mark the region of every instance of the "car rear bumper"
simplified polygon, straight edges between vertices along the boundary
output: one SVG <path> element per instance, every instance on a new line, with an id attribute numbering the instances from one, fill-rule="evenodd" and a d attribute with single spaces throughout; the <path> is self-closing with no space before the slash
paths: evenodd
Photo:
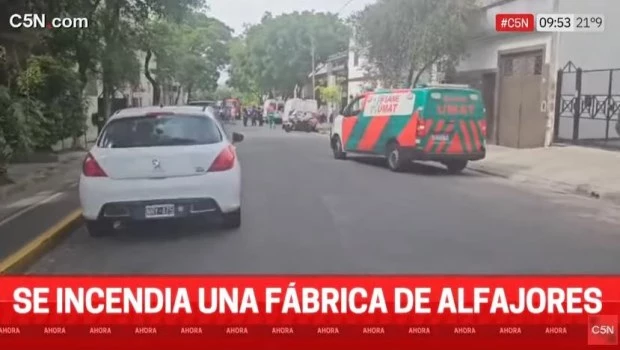
<path id="1" fill-rule="evenodd" d="M 212 198 L 183 198 L 181 199 L 167 199 L 138 201 L 116 202 L 109 202 L 104 204 L 100 210 L 97 220 L 123 221 L 125 220 L 134 221 L 138 221 L 160 219 L 181 219 L 198 216 L 221 215 L 222 211 L 216 201 Z M 172 216 L 150 218 L 146 216 L 146 208 L 150 206 L 155 206 L 157 205 L 170 205 L 174 206 L 174 215 Z"/>
<path id="2" fill-rule="evenodd" d="M 106 218 L 115 219 L 145 220 L 145 209 L 147 205 L 172 204 L 176 207 L 174 218 L 232 212 L 241 207 L 241 182 L 239 165 L 231 170 L 195 176 L 160 179 L 128 179 L 124 180 L 105 178 L 80 177 L 79 194 L 84 218 L 91 220 Z"/>
<path id="3" fill-rule="evenodd" d="M 426 161 L 434 161 L 441 162 L 455 160 L 461 160 L 474 161 L 484 159 L 486 155 L 486 149 L 482 148 L 481 150 L 476 152 L 456 154 L 440 153 L 441 154 L 423 152 L 424 151 L 414 147 L 407 147 L 402 149 L 402 151 L 406 157 L 413 160 Z"/>

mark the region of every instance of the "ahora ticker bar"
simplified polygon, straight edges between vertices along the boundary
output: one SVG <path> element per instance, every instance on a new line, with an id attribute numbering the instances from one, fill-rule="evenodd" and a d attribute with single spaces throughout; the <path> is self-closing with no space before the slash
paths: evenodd
<path id="1" fill-rule="evenodd" d="M 605 17 L 601 14 L 560 14 L 556 13 L 548 14 L 516 13 L 501 13 L 496 15 L 495 20 L 495 27 L 497 32 L 594 32 L 602 32 L 605 28 Z"/>
<path id="2" fill-rule="evenodd" d="M 357 349 L 400 348 L 420 345 L 454 347 L 518 349 L 533 345 L 550 347 L 567 346 L 585 348 L 589 345 L 617 345 L 620 308 L 620 277 L 537 277 L 363 276 L 238 276 L 150 277 L 126 276 L 118 277 L 0 277 L 0 348 L 28 348 L 56 346 L 67 348 L 93 346 L 135 349 L 136 345 L 164 347 L 185 345 L 189 348 L 231 348 L 231 342 L 268 342 L 273 347 L 288 348 L 300 345 L 329 348 L 355 345 Z"/>

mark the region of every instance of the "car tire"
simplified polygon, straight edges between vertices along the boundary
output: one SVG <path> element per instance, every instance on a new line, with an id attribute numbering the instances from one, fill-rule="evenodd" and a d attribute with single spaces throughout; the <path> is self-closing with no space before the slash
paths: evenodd
<path id="1" fill-rule="evenodd" d="M 86 220 L 86 226 L 87 230 L 90 236 L 98 238 L 103 237 L 110 235 L 113 230 L 112 225 L 106 222 L 97 221 L 93 220 Z"/>
<path id="2" fill-rule="evenodd" d="M 458 174 L 462 172 L 466 167 L 469 161 L 465 160 L 454 160 L 452 161 L 448 161 L 444 163 L 447 168 L 449 174 Z"/>
<path id="3" fill-rule="evenodd" d="M 387 164 L 389 169 L 394 172 L 401 172 L 404 170 L 407 163 L 408 162 L 403 155 L 399 145 L 393 141 L 392 143 L 388 144 L 387 148 L 386 157 Z"/>
<path id="4" fill-rule="evenodd" d="M 240 227 L 241 225 L 241 209 L 238 209 L 234 211 L 229 213 L 224 213 L 222 216 L 223 221 L 222 224 L 223 228 L 228 229 L 235 229 Z"/>
<path id="5" fill-rule="evenodd" d="M 341 140 L 339 136 L 335 136 L 333 139 L 332 143 L 332 147 L 334 158 L 337 159 L 343 160 L 347 158 L 347 155 L 343 148 Z"/>

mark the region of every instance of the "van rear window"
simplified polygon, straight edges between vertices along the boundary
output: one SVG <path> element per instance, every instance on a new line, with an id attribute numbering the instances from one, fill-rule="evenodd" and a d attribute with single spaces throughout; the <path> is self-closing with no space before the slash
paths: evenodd
<path id="1" fill-rule="evenodd" d="M 474 90 L 447 90 L 433 90 L 429 92 L 429 97 L 425 109 L 427 112 L 437 116 L 443 116 L 447 117 L 454 116 L 481 117 L 482 103 L 480 93 Z"/>

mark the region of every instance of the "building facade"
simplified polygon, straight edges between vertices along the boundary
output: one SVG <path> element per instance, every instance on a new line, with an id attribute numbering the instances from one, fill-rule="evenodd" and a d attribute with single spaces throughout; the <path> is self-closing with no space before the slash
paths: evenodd
<path id="1" fill-rule="evenodd" d="M 620 32 L 620 22 L 606 21 L 604 31 L 599 33 L 543 33 L 539 32 L 519 33 L 499 33 L 495 31 L 495 16 L 500 13 L 535 13 L 604 14 L 608 19 L 620 14 L 620 0 L 485 0 L 480 2 L 482 8 L 475 37 L 469 42 L 466 55 L 457 68 L 456 80 L 479 88 L 483 94 L 487 109 L 488 138 L 490 142 L 510 147 L 525 148 L 548 146 L 556 139 L 572 137 L 573 127 L 573 114 L 568 119 L 566 114 L 572 114 L 571 104 L 576 105 L 571 95 L 575 95 L 575 75 L 568 68 L 576 66 L 584 70 L 581 93 L 589 89 L 591 94 L 613 95 L 620 86 L 620 76 L 616 81 L 617 88 L 610 80 L 611 68 L 616 68 L 617 55 L 620 51 L 620 41 L 614 39 Z M 595 138 L 604 136 L 608 123 L 582 117 L 578 122 L 582 137 Z M 558 70 L 567 69 L 558 89 Z M 601 74 L 594 73 L 590 70 L 600 70 Z M 579 103 L 585 103 L 585 96 Z"/>

